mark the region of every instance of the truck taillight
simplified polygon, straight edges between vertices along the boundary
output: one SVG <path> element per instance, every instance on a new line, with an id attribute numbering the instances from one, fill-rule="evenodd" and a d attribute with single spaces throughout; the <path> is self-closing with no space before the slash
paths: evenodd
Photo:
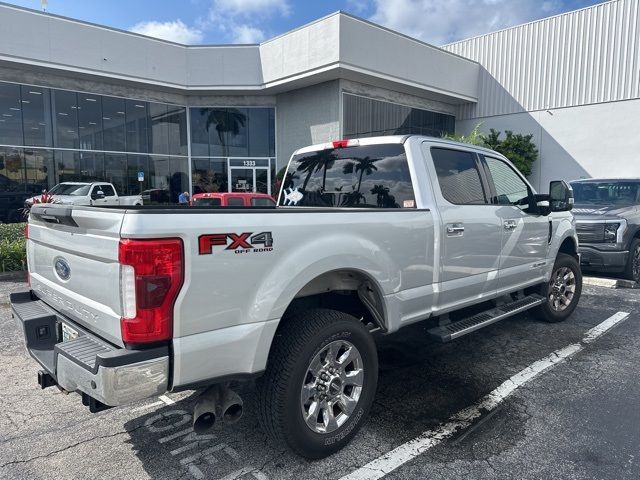
<path id="1" fill-rule="evenodd" d="M 120 282 L 122 305 L 121 330 L 123 342 L 127 344 L 143 344 L 171 340 L 173 332 L 173 309 L 176 298 L 182 286 L 184 274 L 183 245 L 181 239 L 122 239 L 119 245 L 119 261 L 121 265 L 121 275 Z"/>
<path id="2" fill-rule="evenodd" d="M 24 229 L 24 235 L 25 239 L 29 239 L 29 227 L 28 223 L 26 223 Z"/>

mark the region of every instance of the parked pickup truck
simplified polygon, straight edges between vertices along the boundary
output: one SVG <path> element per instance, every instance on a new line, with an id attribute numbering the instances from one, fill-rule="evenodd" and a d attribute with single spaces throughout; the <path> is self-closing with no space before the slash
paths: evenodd
<path id="1" fill-rule="evenodd" d="M 143 205 L 142 195 L 124 196 L 119 196 L 113 184 L 105 182 L 64 182 L 56 185 L 47 193 L 54 198 L 55 203 L 70 205 L 103 206 L 110 206 L 117 205 L 122 206 Z M 32 197 L 24 201 L 27 208 L 33 204 L 36 197 Z"/>
<path id="2" fill-rule="evenodd" d="M 282 186 L 278 209 L 104 208 L 38 204 L 31 209 L 27 241 L 30 291 L 10 295 L 13 314 L 24 334 L 28 351 L 40 363 L 39 384 L 79 392 L 91 411 L 130 403 L 168 391 L 207 387 L 194 407 L 194 431 L 203 433 L 219 422 L 235 423 L 242 414 L 242 399 L 229 386 L 236 382 L 257 379 L 257 416 L 267 433 L 307 458 L 320 458 L 345 446 L 365 421 L 376 391 L 378 366 L 374 335 L 387 334 L 418 321 L 429 322 L 429 333 L 446 342 L 533 307 L 543 321 L 556 322 L 566 319 L 576 308 L 582 287 L 570 187 L 563 182 L 552 182 L 549 195 L 537 195 L 524 177 L 501 155 L 490 150 L 422 136 L 393 136 L 327 143 L 301 149 L 294 153 Z"/>
<path id="3" fill-rule="evenodd" d="M 615 273 L 624 275 L 628 279 L 640 283 L 640 179 L 589 179 L 571 182 L 575 195 L 575 213 L 577 233 L 580 241 L 581 265 L 584 270 L 602 273 Z"/>
<path id="4" fill-rule="evenodd" d="M 191 206 L 210 207 L 271 207 L 275 206 L 275 201 L 270 195 L 262 193 L 253 193 L 217 192 L 194 194 L 191 201 Z"/>

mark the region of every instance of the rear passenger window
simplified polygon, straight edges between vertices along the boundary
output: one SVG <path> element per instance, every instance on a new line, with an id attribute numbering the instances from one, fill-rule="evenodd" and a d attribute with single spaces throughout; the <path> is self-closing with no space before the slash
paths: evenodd
<path id="1" fill-rule="evenodd" d="M 292 160 L 283 183 L 282 194 L 278 205 L 287 206 L 337 207 L 384 208 L 415 208 L 415 199 L 404 146 L 399 144 L 376 144 L 323 150 L 296 155 Z"/>
<path id="2" fill-rule="evenodd" d="M 431 153 L 437 174 L 439 184 L 444 198 L 449 202 L 457 205 L 488 204 L 474 153 L 449 149 L 437 148 L 431 148 Z"/>
<path id="3" fill-rule="evenodd" d="M 237 197 L 230 197 L 229 199 L 228 197 L 227 205 L 230 206 L 244 206 L 244 202 L 243 198 Z"/>

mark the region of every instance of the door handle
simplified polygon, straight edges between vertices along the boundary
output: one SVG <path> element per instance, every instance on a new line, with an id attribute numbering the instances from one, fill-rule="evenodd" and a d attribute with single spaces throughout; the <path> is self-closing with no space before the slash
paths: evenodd
<path id="1" fill-rule="evenodd" d="M 465 230 L 463 224 L 457 223 L 453 224 L 448 224 L 446 227 L 446 232 L 448 236 L 462 236 Z"/>
<path id="2" fill-rule="evenodd" d="M 505 230 L 510 231 L 512 231 L 516 229 L 517 227 L 517 221 L 515 220 L 505 220 L 503 224 Z"/>

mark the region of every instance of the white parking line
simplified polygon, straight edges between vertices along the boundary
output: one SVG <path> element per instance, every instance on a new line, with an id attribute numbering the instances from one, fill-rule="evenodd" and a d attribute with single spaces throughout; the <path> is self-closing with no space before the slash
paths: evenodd
<path id="1" fill-rule="evenodd" d="M 165 395 L 162 395 L 158 397 L 161 401 L 168 405 L 172 405 L 175 404 L 175 401 Z"/>
<path id="2" fill-rule="evenodd" d="M 132 412 L 136 412 L 145 410 L 156 406 L 161 405 L 164 403 L 161 401 L 158 401 L 151 403 L 144 405 L 143 405 L 132 410 Z"/>
<path id="3" fill-rule="evenodd" d="M 471 426 L 475 420 L 484 413 L 492 411 L 517 389 L 529 382 L 537 376 L 584 349 L 586 345 L 594 341 L 619 323 L 628 318 L 629 313 L 619 312 L 587 332 L 580 343 L 572 344 L 555 351 L 548 356 L 532 364 L 511 377 L 475 404 L 460 411 L 450 418 L 448 422 L 432 430 L 427 431 L 345 476 L 339 480 L 368 480 L 379 479 L 460 431 Z"/>

